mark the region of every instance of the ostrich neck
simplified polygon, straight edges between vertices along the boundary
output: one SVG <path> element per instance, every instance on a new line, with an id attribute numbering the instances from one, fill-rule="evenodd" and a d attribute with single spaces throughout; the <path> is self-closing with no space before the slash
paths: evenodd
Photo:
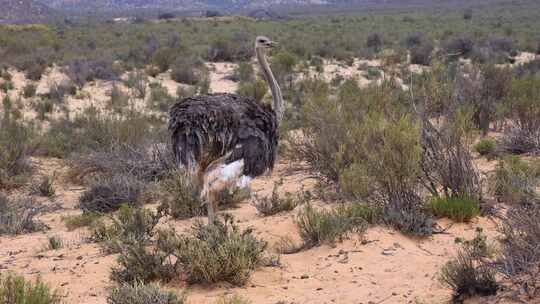
<path id="1" fill-rule="evenodd" d="M 280 123 L 283 117 L 283 110 L 284 106 L 283 101 L 281 90 L 274 76 L 266 59 L 263 48 L 256 48 L 256 53 L 258 61 L 261 67 L 262 72 L 270 88 L 272 95 L 273 101 L 272 108 L 276 114 L 278 124 Z"/>

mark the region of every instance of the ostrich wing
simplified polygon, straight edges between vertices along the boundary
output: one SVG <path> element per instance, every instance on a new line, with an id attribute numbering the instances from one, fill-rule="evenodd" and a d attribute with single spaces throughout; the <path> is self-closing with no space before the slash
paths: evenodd
<path id="1" fill-rule="evenodd" d="M 193 172 L 199 170 L 204 171 L 213 161 L 230 153 L 224 164 L 244 159 L 243 174 L 249 176 L 255 176 L 263 174 L 267 169 L 273 168 L 278 138 L 276 117 L 274 112 L 269 107 L 259 104 L 248 98 L 232 94 L 209 94 L 211 95 L 197 96 L 187 98 L 173 106 L 170 113 L 169 129 L 171 133 L 174 152 L 178 163 Z"/>

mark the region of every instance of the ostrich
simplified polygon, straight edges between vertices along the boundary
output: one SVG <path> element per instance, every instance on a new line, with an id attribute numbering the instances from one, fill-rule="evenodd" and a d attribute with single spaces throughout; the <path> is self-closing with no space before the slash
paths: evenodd
<path id="1" fill-rule="evenodd" d="M 253 177 L 259 176 L 272 169 L 276 158 L 278 139 L 278 128 L 284 114 L 284 104 L 280 88 L 270 68 L 265 55 L 266 50 L 274 46 L 275 42 L 264 36 L 258 36 L 255 41 L 255 53 L 265 79 L 270 88 L 273 101 L 271 105 L 261 104 L 250 98 L 234 94 L 220 93 L 188 97 L 171 107 L 168 127 L 172 141 L 172 146 L 177 164 L 202 186 L 200 196 L 207 206 L 209 224 L 213 224 L 216 216 L 216 195 L 219 191 L 234 186 L 249 190 L 249 184 Z"/>

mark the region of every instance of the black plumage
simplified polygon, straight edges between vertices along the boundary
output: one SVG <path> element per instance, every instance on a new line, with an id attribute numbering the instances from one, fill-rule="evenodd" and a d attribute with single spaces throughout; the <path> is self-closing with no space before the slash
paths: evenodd
<path id="1" fill-rule="evenodd" d="M 276 157 L 278 138 L 278 125 L 275 112 L 270 106 L 258 103 L 250 98 L 233 94 L 220 93 L 201 96 L 188 97 L 173 106 L 170 111 L 169 127 L 175 157 L 178 164 L 193 172 L 203 172 L 212 162 L 229 154 L 223 162 L 227 164 L 242 159 L 244 160 L 244 175 L 252 177 L 258 176 L 273 168 Z"/>

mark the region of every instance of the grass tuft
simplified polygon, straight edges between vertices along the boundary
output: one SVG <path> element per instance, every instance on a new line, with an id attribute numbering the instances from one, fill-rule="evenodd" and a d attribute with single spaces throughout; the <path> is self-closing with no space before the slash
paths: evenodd
<path id="1" fill-rule="evenodd" d="M 447 217 L 457 222 L 467 222 L 476 216 L 480 214 L 480 209 L 479 205 L 477 201 L 470 198 L 464 197 L 432 197 L 428 203 L 429 208 L 431 209 L 435 216 Z"/>

